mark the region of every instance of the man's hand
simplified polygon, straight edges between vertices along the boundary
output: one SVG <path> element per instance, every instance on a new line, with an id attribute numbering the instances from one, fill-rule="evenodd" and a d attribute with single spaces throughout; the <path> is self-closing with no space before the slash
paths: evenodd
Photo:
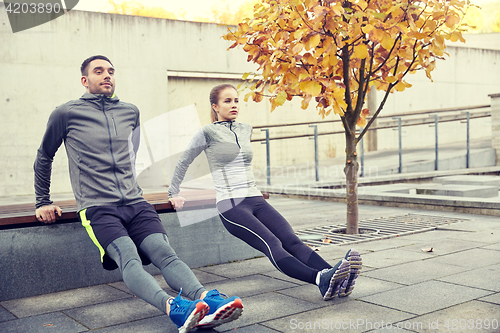
<path id="1" fill-rule="evenodd" d="M 52 223 L 56 221 L 56 212 L 59 217 L 61 217 L 62 213 L 62 209 L 58 206 L 54 205 L 46 205 L 36 209 L 36 217 L 38 221 L 48 224 L 48 223 Z"/>
<path id="2" fill-rule="evenodd" d="M 170 201 L 172 205 L 175 210 L 180 210 L 182 209 L 184 204 L 186 200 L 185 198 L 178 196 L 176 197 L 169 198 L 169 202 Z"/>

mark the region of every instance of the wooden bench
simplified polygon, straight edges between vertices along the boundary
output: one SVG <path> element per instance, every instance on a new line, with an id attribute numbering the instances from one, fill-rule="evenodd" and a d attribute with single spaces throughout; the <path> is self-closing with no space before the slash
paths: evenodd
<path id="1" fill-rule="evenodd" d="M 20 204 L 5 206 L 0 206 L 0 229 L 14 228 L 44 225 L 35 218 L 35 205 L 34 204 Z M 194 190 L 182 192 L 179 194 L 187 199 L 183 210 L 200 209 L 215 205 L 215 190 Z M 144 197 L 148 202 L 152 204 L 158 213 L 162 213 L 175 212 L 171 204 L 168 200 L 168 195 L 165 191 L 164 193 L 153 193 L 145 194 Z M 54 204 L 60 207 L 63 211 L 62 216 L 57 218 L 56 223 L 78 222 L 78 218 L 76 208 L 76 200 L 55 201 Z M 268 198 L 270 196 L 264 195 Z"/>
<path id="2" fill-rule="evenodd" d="M 0 275 L 0 301 L 15 299 L 83 287 L 120 281 L 121 276 L 118 270 L 106 271 L 101 267 L 99 251 L 79 222 L 76 211 L 76 205 L 74 200 L 54 202 L 63 209 L 63 214 L 54 224 L 44 224 L 36 220 L 34 213 L 34 204 L 19 204 L 0 207 L 0 263 L 2 267 Z M 170 243 L 180 257 L 189 267 L 193 268 L 252 258 L 263 255 L 239 239 L 229 234 L 222 224 L 215 208 L 215 191 L 188 191 L 180 194 L 187 199 L 184 209 L 177 213 L 168 201 L 166 193 L 145 194 L 145 199 L 155 207 L 167 232 Z M 151 264 L 144 268 L 152 274 L 160 274 L 159 270 Z M 192 216 L 195 224 L 183 224 L 187 216 L 188 221 Z"/>

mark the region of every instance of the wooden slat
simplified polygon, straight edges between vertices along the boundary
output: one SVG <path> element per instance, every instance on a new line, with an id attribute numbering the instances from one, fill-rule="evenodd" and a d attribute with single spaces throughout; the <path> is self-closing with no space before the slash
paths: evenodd
<path id="1" fill-rule="evenodd" d="M 0 227 L 4 227 L 9 226 L 25 224 L 29 225 L 34 224 L 40 225 L 41 224 L 36 218 L 34 214 L 35 210 L 34 204 L 16 204 L 18 205 L 0 206 Z M 215 206 L 215 191 L 211 190 L 197 190 L 195 191 L 184 191 L 179 194 L 187 199 L 183 210 L 201 209 L 206 207 Z M 175 212 L 169 201 L 167 193 L 150 193 L 143 196 L 159 213 Z M 70 222 L 78 220 L 75 200 L 62 201 L 54 202 L 54 204 L 60 207 L 63 211 L 62 216 L 57 218 L 57 223 Z M 264 194 L 265 199 L 269 198 L 269 194 Z"/>

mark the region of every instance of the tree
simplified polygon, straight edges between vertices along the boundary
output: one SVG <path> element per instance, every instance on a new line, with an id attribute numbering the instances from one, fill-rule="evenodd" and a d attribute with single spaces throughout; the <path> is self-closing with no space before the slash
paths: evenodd
<path id="1" fill-rule="evenodd" d="M 402 91 L 412 86 L 404 80 L 406 75 L 420 70 L 424 70 L 429 79 L 438 59 L 444 59 L 445 40 L 465 42 L 461 34 L 468 27 L 462 20 L 470 4 L 467 0 L 265 0 L 255 6 L 254 19 L 247 19 L 224 35 L 225 39 L 234 42 L 229 49 L 242 45 L 244 51 L 248 53 L 248 61 L 259 65 L 258 72 L 244 74 L 243 79 L 250 81 L 250 90 L 245 97 L 260 103 L 267 95 L 271 104 L 271 111 L 296 97 L 301 98 L 304 110 L 313 100 L 320 115 L 324 117 L 332 112 L 339 115 L 345 130 L 346 148 L 346 163 L 344 171 L 346 176 L 347 233 L 358 233 L 357 181 L 359 165 L 357 159 L 356 146 L 383 108 L 389 94 L 394 91 Z M 363 108 L 367 93 L 373 88 L 386 92 L 372 118 L 367 122 L 368 109 Z M 356 134 L 356 125 L 362 129 L 360 133 Z"/>

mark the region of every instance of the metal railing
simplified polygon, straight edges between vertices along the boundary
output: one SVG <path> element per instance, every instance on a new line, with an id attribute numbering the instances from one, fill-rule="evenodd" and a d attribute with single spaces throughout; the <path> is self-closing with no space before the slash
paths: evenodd
<path id="1" fill-rule="evenodd" d="M 378 123 L 376 127 L 369 128 L 368 131 L 375 131 L 385 129 L 398 129 L 398 147 L 399 163 L 398 172 L 402 174 L 403 166 L 403 160 L 402 127 L 411 126 L 416 126 L 428 124 L 435 127 L 435 170 L 438 170 L 439 145 L 438 144 L 438 127 L 439 123 L 451 122 L 458 121 L 466 123 L 466 167 L 469 168 L 470 164 L 470 120 L 480 118 L 491 117 L 491 111 L 477 111 L 483 109 L 490 108 L 490 105 L 479 105 L 473 106 L 418 111 L 377 117 Z M 279 124 L 260 126 L 255 126 L 254 130 L 260 129 L 266 133 L 265 138 L 257 139 L 252 139 L 252 142 L 260 142 L 266 145 L 266 174 L 267 184 L 271 185 L 270 141 L 275 140 L 283 140 L 299 138 L 309 138 L 314 140 L 315 170 L 315 180 L 319 181 L 318 137 L 328 135 L 345 134 L 344 130 L 318 133 L 317 124 L 334 123 L 341 123 L 340 119 L 336 120 L 332 120 L 305 122 L 286 124 Z M 312 134 L 305 134 L 285 136 L 270 137 L 268 129 L 295 126 L 300 126 L 307 125 L 315 130 Z M 363 177 L 364 165 L 364 139 L 360 139 L 360 176 Z M 403 118 L 419 115 L 428 115 L 424 117 L 403 120 Z M 459 114 L 445 115 L 440 116 L 441 113 L 460 112 Z"/>

